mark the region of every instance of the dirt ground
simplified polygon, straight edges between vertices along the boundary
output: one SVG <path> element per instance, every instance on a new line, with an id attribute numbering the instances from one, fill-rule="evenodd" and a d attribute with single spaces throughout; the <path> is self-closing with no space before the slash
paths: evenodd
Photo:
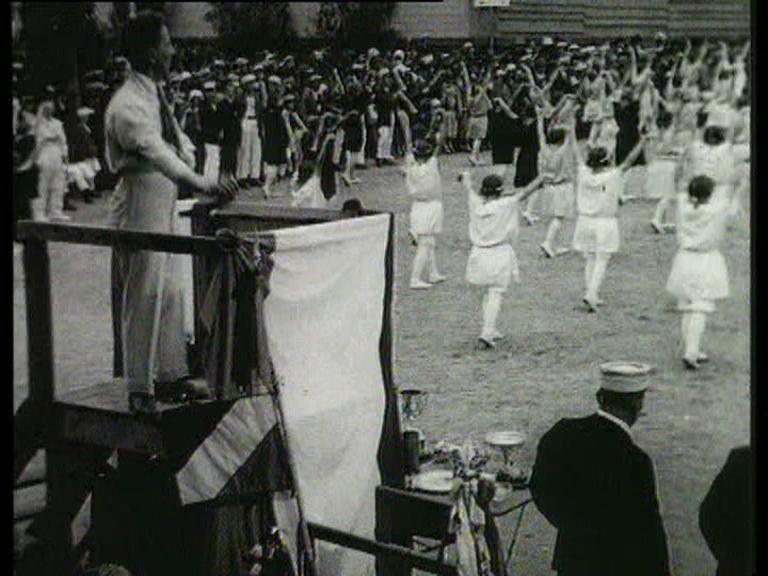
<path id="1" fill-rule="evenodd" d="M 696 373 L 683 370 L 679 340 L 680 317 L 664 287 L 676 246 L 674 234 L 653 235 L 649 223 L 654 204 L 648 201 L 631 202 L 620 209 L 622 248 L 609 265 L 601 295 L 606 303 L 597 314 L 588 314 L 581 303 L 584 261 L 573 253 L 548 261 L 537 248 L 546 231 L 546 222 L 521 227 L 516 249 L 521 269 L 521 282 L 506 293 L 498 328 L 507 335 L 495 351 L 480 350 L 476 344 L 480 326 L 480 294 L 465 283 L 464 274 L 469 247 L 466 197 L 455 178 L 467 165 L 466 154 L 441 158 L 444 188 L 445 226 L 437 248 L 438 265 L 449 281 L 422 292 L 407 289 L 413 251 L 407 232 L 409 201 L 397 167 L 358 171 L 361 182 L 351 189 L 342 188 L 338 201 L 357 195 L 366 207 L 396 213 L 395 378 L 400 388 L 417 387 L 429 392 L 428 407 L 417 423 L 429 441 L 471 439 L 480 447 L 486 431 L 517 428 L 528 436 L 516 460 L 520 465 L 532 466 L 539 437 L 561 417 L 586 414 L 594 410 L 600 362 L 619 359 L 647 362 L 656 368 L 646 400 L 645 415 L 632 430 L 636 440 L 655 461 L 665 521 L 676 575 L 714 574 L 715 563 L 698 529 L 698 506 L 731 448 L 750 441 L 750 238 L 748 215 L 736 219 L 722 249 L 730 272 L 731 295 L 710 318 L 702 345 L 712 359 Z M 110 378 L 112 345 L 109 305 L 109 252 L 102 248 L 56 244 L 51 246 L 56 374 L 58 390 L 82 386 Z M 527 510 L 515 550 L 513 574 L 548 575 L 556 533 L 532 505 Z M 26 327 L 21 258 L 14 256 L 14 406 L 24 398 L 27 384 Z M 77 222 L 101 223 L 107 214 L 107 194 L 91 206 L 80 204 L 72 219 Z M 560 239 L 570 243 L 574 221 L 566 221 Z M 502 523 L 502 539 L 510 537 L 509 522 Z"/>

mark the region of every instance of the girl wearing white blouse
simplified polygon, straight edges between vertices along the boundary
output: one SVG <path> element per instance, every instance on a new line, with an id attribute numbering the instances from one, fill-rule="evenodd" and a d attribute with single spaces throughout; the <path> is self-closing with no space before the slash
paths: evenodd
<path id="1" fill-rule="evenodd" d="M 624 185 L 624 174 L 644 148 L 645 137 L 641 136 L 639 141 L 620 165 L 611 167 L 610 153 L 603 147 L 590 148 L 586 160 L 582 159 L 576 139 L 575 130 L 572 128 L 569 134 L 568 141 L 577 163 L 576 189 L 577 219 L 573 240 L 573 248 L 585 256 L 585 283 L 586 289 L 583 299 L 590 312 L 596 312 L 601 301 L 598 295 L 611 255 L 619 250 L 619 228 L 617 212 Z"/>
<path id="2" fill-rule="evenodd" d="M 496 327 L 496 322 L 504 295 L 511 279 L 519 283 L 519 272 L 516 255 L 511 243 L 516 239 L 518 232 L 519 204 L 541 185 L 544 179 L 543 175 L 538 176 L 524 188 L 516 190 L 505 190 L 502 178 L 496 174 L 484 177 L 479 193 L 474 191 L 469 172 L 463 172 L 459 177 L 468 194 L 469 214 L 469 238 L 473 245 L 467 262 L 466 277 L 468 283 L 486 288 L 482 301 L 482 328 L 479 338 L 480 344 L 487 349 L 495 348 L 495 342 L 503 337 Z"/>
<path id="3" fill-rule="evenodd" d="M 442 233 L 443 219 L 442 186 L 437 157 L 441 143 L 438 136 L 437 141 L 420 141 L 412 150 L 408 141 L 405 162 L 405 180 L 407 192 L 413 199 L 410 215 L 410 232 L 417 245 L 417 250 L 414 258 L 410 283 L 410 289 L 426 289 L 447 279 L 437 269 L 435 253 L 436 243 L 436 236 Z M 427 273 L 426 282 L 423 276 Z"/>
<path id="4" fill-rule="evenodd" d="M 674 260 L 665 289 L 678 299 L 678 308 L 682 313 L 681 333 L 684 349 L 683 362 L 686 368 L 694 370 L 709 357 L 700 351 L 700 342 L 705 328 L 707 316 L 715 310 L 715 301 L 729 297 L 728 274 L 724 258 L 719 249 L 730 217 L 736 213 L 736 204 L 724 195 L 715 193 L 717 183 L 709 176 L 699 175 L 690 180 L 687 191 L 678 194 L 677 223 L 677 237 L 679 248 Z"/>

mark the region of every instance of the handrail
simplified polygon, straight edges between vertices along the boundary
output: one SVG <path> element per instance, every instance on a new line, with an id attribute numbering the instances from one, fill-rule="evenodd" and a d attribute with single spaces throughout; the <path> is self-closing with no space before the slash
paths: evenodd
<path id="1" fill-rule="evenodd" d="M 18 238 L 22 241 L 56 242 L 105 246 L 116 246 L 170 253 L 202 255 L 221 255 L 221 247 L 214 237 L 181 235 L 95 226 L 37 222 L 25 220 L 18 222 Z"/>

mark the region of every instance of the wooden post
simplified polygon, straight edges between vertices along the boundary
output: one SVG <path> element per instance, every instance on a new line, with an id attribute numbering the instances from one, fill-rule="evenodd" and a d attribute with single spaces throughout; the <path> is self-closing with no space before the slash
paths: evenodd
<path id="1" fill-rule="evenodd" d="M 25 278 L 25 287 L 27 319 L 29 398 L 47 408 L 51 405 L 54 395 L 53 341 L 52 326 L 50 268 L 46 241 L 37 240 L 25 240 L 23 257 Z"/>

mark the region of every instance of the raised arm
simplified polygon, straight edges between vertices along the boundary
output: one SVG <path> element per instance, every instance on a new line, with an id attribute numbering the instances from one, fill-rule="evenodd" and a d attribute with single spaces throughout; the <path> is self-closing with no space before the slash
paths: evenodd
<path id="1" fill-rule="evenodd" d="M 506 196 L 515 195 L 521 203 L 523 201 L 529 196 L 540 187 L 540 186 L 548 177 L 543 174 L 539 174 L 538 176 L 521 190 L 504 191 L 501 195 Z"/>
<path id="2" fill-rule="evenodd" d="M 641 135 L 640 139 L 624 160 L 618 167 L 622 172 L 626 171 L 634 162 L 639 156 L 642 151 L 643 151 L 646 139 L 645 135 Z"/>

